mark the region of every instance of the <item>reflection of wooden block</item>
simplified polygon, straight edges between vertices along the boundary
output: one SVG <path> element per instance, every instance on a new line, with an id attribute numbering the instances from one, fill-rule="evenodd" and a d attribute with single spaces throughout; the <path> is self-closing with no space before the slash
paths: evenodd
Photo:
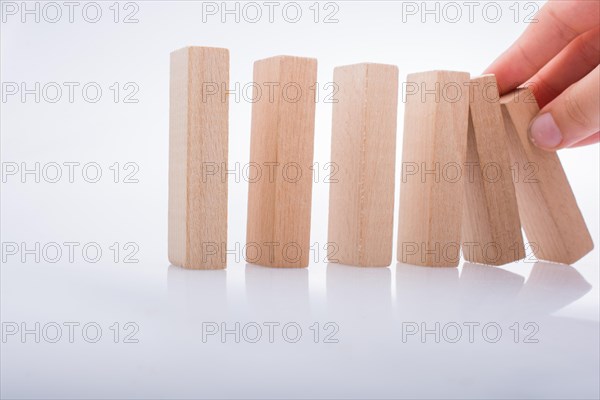
<path id="1" fill-rule="evenodd" d="M 538 113 L 539 109 L 531 92 L 527 89 L 520 89 L 501 98 L 502 109 L 508 140 L 510 156 L 514 167 L 518 168 L 515 180 L 516 192 L 520 216 L 530 247 L 537 258 L 544 260 L 567 264 L 574 263 L 593 249 L 593 243 L 557 154 L 536 148 L 528 139 L 528 128 L 531 121 Z"/>
<path id="2" fill-rule="evenodd" d="M 398 248 L 398 262 L 429 266 L 457 266 L 460 258 L 460 244 L 463 198 L 463 182 L 460 171 L 465 161 L 467 141 L 469 101 L 468 90 L 469 74 L 463 72 L 434 71 L 408 75 L 407 81 L 401 185 L 400 192 Z"/>
<path id="3" fill-rule="evenodd" d="M 465 200 L 462 233 L 463 253 L 466 260 L 482 264 L 501 265 L 524 258 L 525 253 L 514 186 L 510 166 L 510 162 L 496 80 L 493 74 L 471 79 L 471 95 L 467 152 L 467 164 L 463 178 L 465 182 Z"/>
<path id="4" fill-rule="evenodd" d="M 249 184 L 246 261 L 260 265 L 278 267 L 307 267 L 309 262 L 312 176 L 315 106 L 315 91 L 317 64 L 315 59 L 285 56 L 279 56 L 258 61 L 254 64 L 255 102 L 252 110 L 251 147 L 250 162 L 262 172 L 260 178 L 250 177 Z M 259 86 L 262 92 L 261 97 L 256 94 Z"/>
<path id="5" fill-rule="evenodd" d="M 171 53 L 170 100 L 169 189 L 169 259 L 172 264 L 195 269 L 217 269 L 226 267 L 227 217 L 227 181 L 219 174 L 208 175 L 205 171 L 226 167 L 228 148 L 228 101 L 220 96 L 208 96 L 205 90 L 209 86 L 221 89 L 228 86 L 229 76 L 229 54 L 227 49 L 188 47 Z"/>
<path id="6" fill-rule="evenodd" d="M 332 162 L 339 171 L 335 182 L 330 183 L 329 224 L 328 242 L 337 249 L 335 259 L 342 264 L 362 266 L 387 266 L 391 263 L 393 238 L 394 182 L 398 89 L 398 70 L 396 66 L 377 64 L 360 64 L 335 68 L 334 81 L 339 88 L 333 108 L 332 139 Z"/>

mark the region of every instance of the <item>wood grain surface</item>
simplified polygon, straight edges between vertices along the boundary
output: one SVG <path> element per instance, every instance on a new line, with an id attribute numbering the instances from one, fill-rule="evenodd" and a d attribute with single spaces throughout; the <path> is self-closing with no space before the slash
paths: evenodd
<path id="1" fill-rule="evenodd" d="M 250 163 L 260 171 L 260 177 L 256 179 L 256 173 L 249 183 L 247 233 L 245 256 L 247 262 L 272 267 L 307 267 L 309 259 L 312 187 L 312 174 L 315 110 L 315 88 L 317 73 L 317 63 L 315 59 L 287 56 L 278 56 L 254 62 L 254 100 L 252 114 Z"/>
<path id="2" fill-rule="evenodd" d="M 361 266 L 389 266 L 392 258 L 393 239 L 396 135 L 398 98 L 398 70 L 397 66 L 368 63 L 339 67 L 334 70 L 334 81 L 338 90 L 333 108 L 331 161 L 337 170 L 336 180 L 330 184 L 328 243 L 336 248 L 335 259 L 342 264 Z"/>
<path id="3" fill-rule="evenodd" d="M 517 174 L 515 184 L 520 216 L 530 248 L 538 259 L 566 264 L 574 263 L 593 249 L 593 242 L 557 154 L 537 148 L 528 139 L 528 129 L 532 120 L 540 110 L 531 91 L 525 87 L 504 96 L 500 100 L 507 134 L 511 161 Z"/>
<path id="4" fill-rule="evenodd" d="M 169 147 L 169 184 L 168 247 L 169 259 L 172 264 L 192 269 L 220 269 L 226 267 L 227 225 L 227 175 L 215 172 L 227 169 L 228 141 L 228 98 L 218 93 L 213 95 L 215 88 L 227 90 L 229 83 L 229 53 L 227 49 L 196 47 L 187 47 L 171 53 L 170 66 L 170 124 Z"/>
<path id="5" fill-rule="evenodd" d="M 402 263 L 429 266 L 457 266 L 460 258 L 460 244 L 464 194 L 462 178 L 455 172 L 464 165 L 467 147 L 469 100 L 468 92 L 469 74 L 464 72 L 432 71 L 408 75 L 406 85 L 406 98 L 400 194 L 397 260 Z"/>

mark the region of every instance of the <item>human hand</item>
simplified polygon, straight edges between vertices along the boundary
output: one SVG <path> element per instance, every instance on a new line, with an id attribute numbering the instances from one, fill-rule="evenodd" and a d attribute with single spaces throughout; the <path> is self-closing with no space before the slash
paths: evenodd
<path id="1" fill-rule="evenodd" d="M 498 58 L 484 73 L 495 73 L 500 93 L 504 94 L 525 83 L 533 92 L 541 108 L 537 117 L 531 123 L 529 133 L 530 140 L 538 147 L 548 150 L 554 150 L 597 143 L 600 139 L 600 0 L 572 0 L 570 1 L 549 1 L 536 15 L 537 23 L 532 23 L 515 43 Z"/>

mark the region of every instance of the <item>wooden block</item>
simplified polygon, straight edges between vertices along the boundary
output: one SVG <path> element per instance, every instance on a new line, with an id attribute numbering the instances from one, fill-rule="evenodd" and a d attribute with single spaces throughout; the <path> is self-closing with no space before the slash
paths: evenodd
<path id="1" fill-rule="evenodd" d="M 219 95 L 209 95 L 215 88 L 226 89 L 229 83 L 229 54 L 227 49 L 196 47 L 187 47 L 171 53 L 170 90 L 169 189 L 169 260 L 174 265 L 195 269 L 218 269 L 226 267 L 227 217 L 227 179 L 221 174 L 208 173 L 226 167 L 228 150 L 228 100 Z"/>
<path id="2" fill-rule="evenodd" d="M 254 100 L 252 114 L 250 164 L 260 170 L 260 177 L 254 173 L 249 181 L 248 216 L 247 227 L 246 260 L 251 263 L 275 267 L 307 267 L 309 262 L 312 176 L 315 106 L 315 89 L 318 62 L 314 59 L 286 56 L 279 56 L 257 61 L 254 65 Z M 258 95 L 259 87 L 263 95 Z"/>
<path id="3" fill-rule="evenodd" d="M 333 244 L 337 250 L 335 257 L 339 263 L 358 266 L 389 266 L 392 258 L 394 202 L 394 184 L 398 90 L 398 68 L 392 65 L 372 64 L 358 64 L 334 69 L 334 81 L 339 90 L 333 108 L 331 161 L 337 168 L 337 181 L 330 184 L 328 243 Z"/>
<path id="4" fill-rule="evenodd" d="M 525 257 L 525 253 L 516 197 L 512 176 L 501 107 L 499 101 L 498 86 L 494 75 L 487 75 L 470 80 L 470 108 L 467 150 L 467 160 L 463 177 L 465 184 L 465 199 L 462 232 L 463 255 L 466 260 L 482 264 L 500 265 L 519 260 Z"/>
<path id="5" fill-rule="evenodd" d="M 556 152 L 550 152 L 537 148 L 528 139 L 528 128 L 530 123 L 540 110 L 530 90 L 523 88 L 504 96 L 500 100 L 507 134 L 511 161 L 516 172 L 515 184 L 520 216 L 529 244 L 534 254 L 538 259 L 566 264 L 574 263 L 593 249 L 593 242 Z"/>
<path id="6" fill-rule="evenodd" d="M 460 242 L 463 201 L 463 183 L 459 176 L 455 179 L 456 171 L 460 171 L 465 161 L 467 144 L 469 101 L 468 90 L 469 74 L 463 72 L 433 71 L 408 75 L 407 79 L 402 168 L 400 192 L 398 246 L 397 259 L 403 263 L 428 266 L 457 266 L 460 258 Z"/>

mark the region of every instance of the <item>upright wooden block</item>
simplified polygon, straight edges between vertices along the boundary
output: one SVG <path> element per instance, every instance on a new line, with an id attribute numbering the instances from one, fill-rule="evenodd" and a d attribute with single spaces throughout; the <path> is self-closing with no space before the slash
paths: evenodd
<path id="1" fill-rule="evenodd" d="M 494 75 L 486 75 L 470 80 L 470 108 L 467 153 L 467 163 L 463 177 L 465 181 L 465 198 L 462 234 L 463 255 L 466 260 L 482 264 L 500 265 L 519 260 L 525 257 L 523 240 L 507 145 L 507 141 L 499 98 L 497 82 Z"/>
<path id="2" fill-rule="evenodd" d="M 398 95 L 398 70 L 396 66 L 377 64 L 358 64 L 334 69 L 334 78 L 338 91 L 333 109 L 331 162 L 337 167 L 336 182 L 330 183 L 329 220 L 328 242 L 337 248 L 336 257 L 339 263 L 358 266 L 387 266 L 391 263 L 393 242 L 394 184 Z"/>
<path id="3" fill-rule="evenodd" d="M 463 202 L 463 183 L 461 171 L 465 161 L 467 145 L 469 98 L 468 90 L 469 74 L 463 72 L 434 71 L 408 75 L 407 79 L 402 168 L 400 192 L 398 246 L 397 259 L 403 263 L 428 266 L 457 266 L 460 258 L 460 243 Z"/>
<path id="4" fill-rule="evenodd" d="M 529 244 L 534 254 L 538 259 L 566 264 L 574 263 L 593 249 L 593 242 L 559 159 L 556 153 L 539 149 L 530 142 L 528 136 L 528 126 L 540 110 L 530 90 L 523 88 L 504 96 L 500 99 L 508 139 L 509 151 L 516 175 L 515 184 L 520 216 Z"/>
<path id="5" fill-rule="evenodd" d="M 227 90 L 229 82 L 229 54 L 227 49 L 196 47 L 187 47 L 171 53 L 170 100 L 169 186 L 169 229 L 168 234 L 170 262 L 175 265 L 193 269 L 218 269 L 226 267 L 227 217 L 227 176 L 213 171 L 226 168 L 228 149 L 228 100 L 220 94 L 214 95 L 216 89 Z"/>
<path id="6" fill-rule="evenodd" d="M 249 180 L 246 261 L 260 265 L 276 267 L 308 267 L 310 245 L 310 227 L 312 184 L 312 176 L 315 106 L 315 88 L 317 72 L 317 63 L 315 59 L 286 56 L 280 56 L 257 61 L 254 65 L 254 100 L 252 114 L 250 165 L 257 170 Z"/>

